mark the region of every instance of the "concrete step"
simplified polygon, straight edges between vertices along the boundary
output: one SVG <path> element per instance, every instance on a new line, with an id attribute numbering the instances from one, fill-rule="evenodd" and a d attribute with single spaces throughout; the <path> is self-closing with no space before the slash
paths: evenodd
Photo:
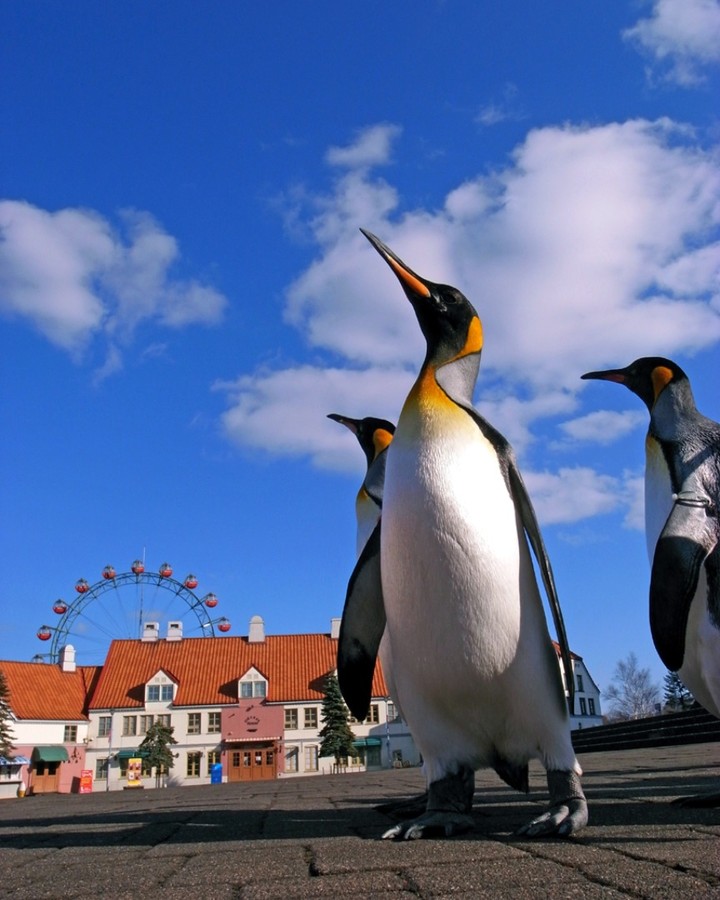
<path id="1" fill-rule="evenodd" d="M 615 723 L 579 730 L 572 733 L 574 749 L 578 752 L 599 752 L 607 750 L 620 750 L 720 741 L 720 720 L 698 706 L 686 711 Z"/>

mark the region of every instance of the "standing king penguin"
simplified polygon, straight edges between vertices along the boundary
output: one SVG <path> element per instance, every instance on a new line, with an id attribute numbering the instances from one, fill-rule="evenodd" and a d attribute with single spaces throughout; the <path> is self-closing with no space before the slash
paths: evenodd
<path id="1" fill-rule="evenodd" d="M 587 823 L 587 806 L 570 737 L 567 704 L 556 656 L 548 631 L 527 540 L 535 552 L 556 623 L 566 672 L 573 671 L 550 566 L 533 510 L 508 442 L 473 409 L 472 398 L 482 347 L 482 325 L 473 307 L 457 289 L 420 278 L 375 236 L 362 232 L 394 271 L 414 309 L 428 347 L 423 366 L 405 402 L 387 456 L 382 517 L 365 546 L 349 582 L 338 648 L 338 678 L 352 715 L 362 720 L 366 715 L 377 648 L 385 625 L 392 645 L 393 673 L 398 699 L 424 761 L 429 796 L 424 814 L 388 830 L 383 837 L 412 839 L 438 833 L 448 836 L 471 828 L 475 769 L 490 765 L 513 788 L 528 791 L 528 760 L 538 757 L 547 769 L 551 808 L 519 830 L 525 835 L 571 835 Z"/>
<path id="2" fill-rule="evenodd" d="M 395 425 L 384 419 L 369 417 L 356 419 L 334 413 L 327 417 L 347 427 L 355 436 L 366 457 L 367 467 L 365 477 L 356 497 L 356 515 L 357 521 L 356 548 L 358 557 L 376 526 L 381 514 L 387 450 L 395 431 Z"/>
<path id="3" fill-rule="evenodd" d="M 664 665 L 679 676 L 701 705 L 720 719 L 720 425 L 697 411 L 688 375 L 674 362 L 663 357 L 647 357 L 638 359 L 625 368 L 586 373 L 581 378 L 605 380 L 622 384 L 642 399 L 651 414 L 646 441 L 645 496 L 646 541 L 651 567 L 649 606 L 653 642 Z M 685 798 L 685 805 L 720 805 L 720 793 L 700 798 Z"/>
<path id="4" fill-rule="evenodd" d="M 373 417 L 356 419 L 333 413 L 327 417 L 347 427 L 356 437 L 361 448 L 366 456 L 367 468 L 365 476 L 356 498 L 356 517 L 357 521 L 356 542 L 356 552 L 359 557 L 376 528 L 381 517 L 387 450 L 395 431 L 395 426 L 387 420 Z M 392 674 L 392 657 L 387 630 L 382 635 L 379 647 L 379 654 L 386 684 L 400 715 L 402 715 L 398 701 Z M 357 610 L 364 620 L 365 614 L 363 610 Z"/>

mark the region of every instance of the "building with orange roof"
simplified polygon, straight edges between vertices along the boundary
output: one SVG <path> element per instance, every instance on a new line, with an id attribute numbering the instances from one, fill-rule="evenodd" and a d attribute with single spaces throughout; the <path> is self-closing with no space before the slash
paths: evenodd
<path id="1" fill-rule="evenodd" d="M 173 727 L 175 764 L 162 780 L 173 785 L 209 783 L 214 773 L 226 782 L 319 774 L 332 771 L 335 759 L 319 757 L 325 679 L 335 671 L 339 620 L 333 620 L 329 634 L 266 635 L 262 618 L 253 616 L 247 637 L 183 638 L 181 623 L 169 622 L 167 636 L 160 637 L 158 623 L 146 623 L 141 640 L 114 640 L 88 704 L 89 734 L 86 763 L 93 768 L 95 779 L 112 789 L 125 785 L 130 759 L 142 758 L 141 743 L 151 724 L 160 721 Z M 351 722 L 357 754 L 346 761 L 348 770 L 363 770 L 405 763 L 418 764 L 419 758 L 406 724 L 399 718 L 388 692 L 380 665 L 376 666 L 369 717 L 364 723 Z M 143 768 L 143 778 L 151 779 L 149 768 Z"/>
<path id="2" fill-rule="evenodd" d="M 141 744 L 149 728 L 157 721 L 173 727 L 175 765 L 162 775 L 162 784 L 185 785 L 331 773 L 335 759 L 319 757 L 325 680 L 336 668 L 339 619 L 332 620 L 329 634 L 266 635 L 262 618 L 253 616 L 246 636 L 183 638 L 182 622 L 167 622 L 167 633 L 161 637 L 159 622 L 146 622 L 141 639 L 112 641 L 103 667 L 76 666 L 73 647 L 64 647 L 58 664 L 0 662 L 9 685 L 17 754 L 28 761 L 15 774 L 34 792 L 79 790 L 92 773 L 95 790 L 116 790 L 130 785 L 153 786 L 156 781 L 144 760 Z M 369 716 L 362 724 L 351 719 L 357 753 L 342 764 L 349 771 L 419 764 L 419 755 L 407 727 L 397 713 L 378 662 L 374 676 Z M 599 692 L 581 657 L 571 653 L 576 694 L 572 728 L 601 724 Z"/>
<path id="3" fill-rule="evenodd" d="M 0 767 L 0 796 L 14 795 L 20 783 L 34 792 L 69 792 L 78 785 L 85 760 L 85 752 L 89 737 L 90 723 L 87 710 L 88 699 L 92 694 L 101 668 L 93 666 L 76 666 L 74 649 L 69 646 L 63 649 L 58 666 L 32 662 L 0 662 L 9 690 L 15 760 L 25 760 L 21 765 Z"/>

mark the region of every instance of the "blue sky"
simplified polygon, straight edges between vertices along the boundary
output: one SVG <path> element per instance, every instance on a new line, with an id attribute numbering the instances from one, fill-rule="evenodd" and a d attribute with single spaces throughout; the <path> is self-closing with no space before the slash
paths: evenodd
<path id="1" fill-rule="evenodd" d="M 34 637 L 58 597 L 72 602 L 77 578 L 95 582 L 108 562 L 124 573 L 143 552 L 150 571 L 167 559 L 181 578 L 192 570 L 240 635 L 253 614 L 263 615 L 268 633 L 326 630 L 341 608 L 354 557 L 354 497 L 365 461 L 349 433 L 324 417 L 330 412 L 395 419 L 424 354 L 419 328 L 396 280 L 357 229 L 375 232 L 421 275 L 458 286 L 473 301 L 484 323 L 485 346 L 475 405 L 513 441 L 544 528 L 572 647 L 584 657 L 602 689 L 630 650 L 662 681 L 647 622 L 648 567 L 642 525 L 644 408 L 630 393 L 612 385 L 580 382 L 583 371 L 626 364 L 639 355 L 669 355 L 689 371 L 700 410 L 718 420 L 720 171 L 717 114 L 720 6 L 716 0 L 436 2 L 120 2 L 56 4 L 26 0 L 3 4 L 1 30 L 0 326 L 2 330 L 2 579 L 1 658 L 28 659 L 47 648 Z M 100 601 L 74 641 L 80 662 L 98 662 L 115 628 Z M 147 613 L 164 611 L 155 595 L 144 598 Z"/>

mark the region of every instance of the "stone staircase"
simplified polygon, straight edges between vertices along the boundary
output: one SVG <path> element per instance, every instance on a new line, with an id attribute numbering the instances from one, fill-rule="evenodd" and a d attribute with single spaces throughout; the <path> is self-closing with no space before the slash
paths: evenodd
<path id="1" fill-rule="evenodd" d="M 689 710 L 577 730 L 572 732 L 573 745 L 576 753 L 584 753 L 720 741 L 720 719 L 716 718 L 699 706 L 695 706 Z"/>

